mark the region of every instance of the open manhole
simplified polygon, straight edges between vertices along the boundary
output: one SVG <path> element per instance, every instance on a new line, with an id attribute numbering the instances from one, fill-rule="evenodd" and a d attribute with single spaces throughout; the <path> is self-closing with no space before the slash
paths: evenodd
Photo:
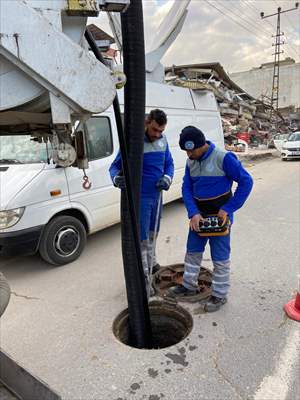
<path id="1" fill-rule="evenodd" d="M 153 277 L 153 286 L 155 290 L 157 295 L 164 297 L 167 293 L 168 289 L 176 285 L 182 284 L 183 280 L 184 264 L 175 264 L 162 267 L 155 274 Z M 198 280 L 198 284 L 199 292 L 193 296 L 185 297 L 177 297 L 176 300 L 182 302 L 198 302 L 207 298 L 211 295 L 212 291 L 211 289 L 212 279 L 212 272 L 208 269 L 201 267 Z"/>
<path id="2" fill-rule="evenodd" d="M 149 303 L 149 309 L 152 329 L 153 345 L 153 349 L 159 349 L 168 347 L 177 344 L 186 338 L 192 330 L 193 324 L 193 319 L 189 312 L 182 307 L 173 305 L 166 302 L 158 301 L 153 301 Z M 114 321 L 113 326 L 113 332 L 116 338 L 124 344 L 131 346 L 129 335 L 129 321 L 128 308 L 119 314 Z"/>

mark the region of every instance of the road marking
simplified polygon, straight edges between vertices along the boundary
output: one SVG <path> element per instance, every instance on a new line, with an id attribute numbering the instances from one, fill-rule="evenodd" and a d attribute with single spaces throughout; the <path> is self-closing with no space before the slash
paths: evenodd
<path id="1" fill-rule="evenodd" d="M 298 374 L 293 369 L 298 367 L 297 363 L 299 358 L 300 336 L 300 330 L 296 327 L 290 331 L 287 340 L 285 348 L 284 348 L 276 365 L 273 374 L 265 377 L 264 378 L 254 396 L 254 400 L 283 400 L 287 397 L 289 389 L 289 384 L 292 379 L 299 379 L 294 376 Z"/>

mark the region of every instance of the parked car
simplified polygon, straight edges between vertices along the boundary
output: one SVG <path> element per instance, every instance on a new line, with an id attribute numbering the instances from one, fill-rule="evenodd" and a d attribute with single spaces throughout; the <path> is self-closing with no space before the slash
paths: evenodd
<path id="1" fill-rule="evenodd" d="M 287 140 L 291 133 L 279 133 L 274 136 L 273 140 L 275 148 L 280 152 L 281 152 L 283 144 Z"/>
<path id="2" fill-rule="evenodd" d="M 284 143 L 282 147 L 281 154 L 281 159 L 284 161 L 291 159 L 300 158 L 300 131 L 299 131 L 292 133 Z"/>

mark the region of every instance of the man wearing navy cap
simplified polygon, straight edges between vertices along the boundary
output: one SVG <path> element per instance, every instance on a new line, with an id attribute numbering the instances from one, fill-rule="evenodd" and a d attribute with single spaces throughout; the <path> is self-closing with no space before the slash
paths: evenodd
<path id="1" fill-rule="evenodd" d="M 183 198 L 190 221 L 190 227 L 185 258 L 183 285 L 176 286 L 170 289 L 169 294 L 177 296 L 192 296 L 198 292 L 198 278 L 206 243 L 209 241 L 213 267 L 212 294 L 205 305 L 205 311 L 210 312 L 217 311 L 227 300 L 227 296 L 230 284 L 230 232 L 222 236 L 199 236 L 199 224 L 204 222 L 206 216 L 213 214 L 224 220 L 228 217 L 232 225 L 233 219 L 233 213 L 243 206 L 252 189 L 253 181 L 251 177 L 234 154 L 218 148 L 211 142 L 207 141 L 202 131 L 193 126 L 187 126 L 181 131 L 179 143 L 182 150 L 186 151 L 188 158 L 186 166 L 182 189 Z M 233 195 L 231 190 L 233 181 L 237 182 L 237 187 Z"/>

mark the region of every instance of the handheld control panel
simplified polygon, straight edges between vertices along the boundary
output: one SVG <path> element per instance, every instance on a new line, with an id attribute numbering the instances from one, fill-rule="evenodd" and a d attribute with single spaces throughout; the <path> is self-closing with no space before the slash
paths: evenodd
<path id="1" fill-rule="evenodd" d="M 230 221 L 228 217 L 224 218 L 226 219 L 221 218 L 216 215 L 210 215 L 212 216 L 207 216 L 204 221 L 200 221 L 199 226 L 199 230 L 198 234 L 201 236 L 224 236 L 228 234 L 229 232 Z"/>

